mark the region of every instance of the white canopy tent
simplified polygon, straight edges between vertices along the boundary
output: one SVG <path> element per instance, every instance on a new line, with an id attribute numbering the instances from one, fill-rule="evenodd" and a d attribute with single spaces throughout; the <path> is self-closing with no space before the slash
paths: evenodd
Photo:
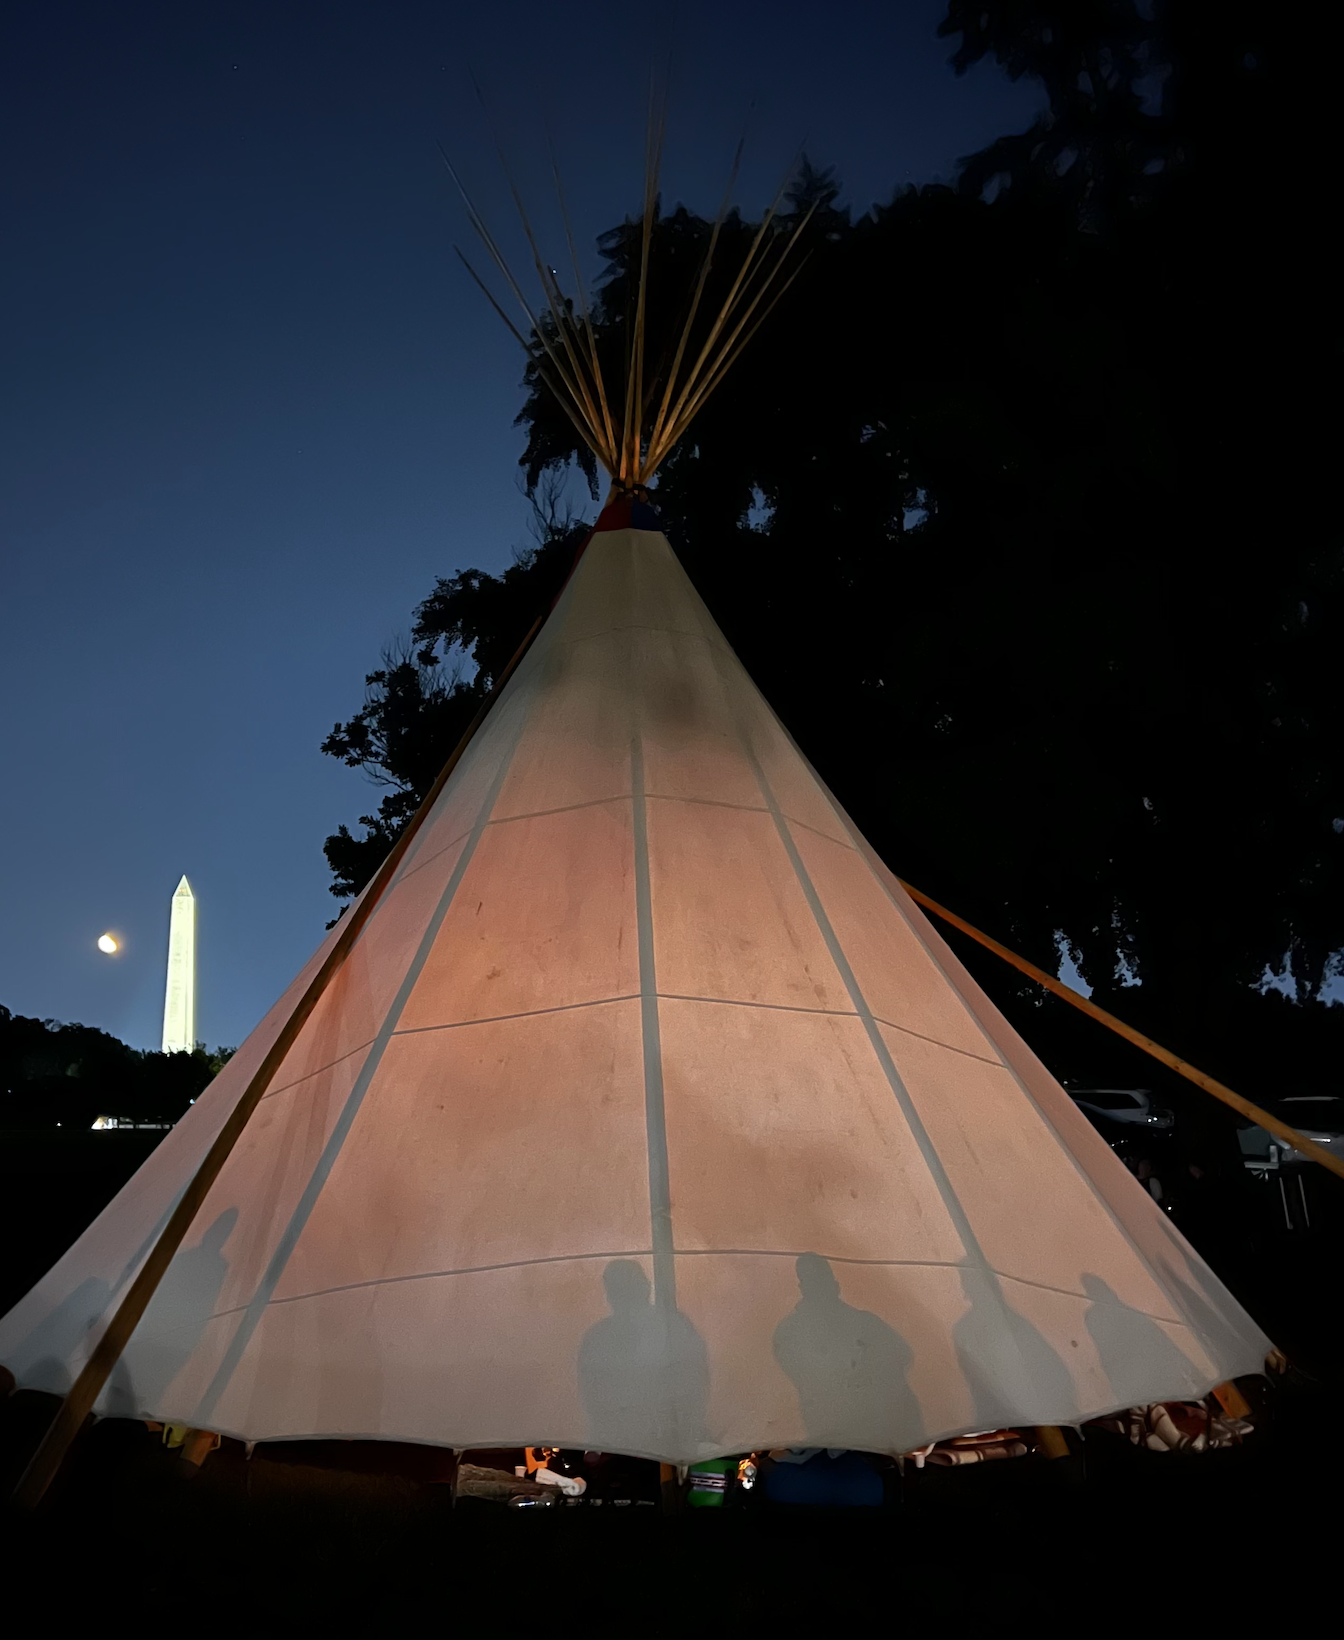
<path id="1" fill-rule="evenodd" d="M 101 1412 L 164 1419 L 253 1439 L 354 1436 L 470 1447 L 551 1443 L 687 1462 L 771 1445 L 902 1451 L 987 1426 L 1074 1424 L 1124 1406 L 1205 1395 L 1215 1383 L 1261 1370 L 1270 1343 L 1107 1147 L 940 939 L 806 764 L 724 640 L 644 507 L 609 506 L 554 611 L 462 757 L 230 1154 L 96 1405 Z M 66 1390 L 331 944 L 339 926 L 233 1060 L 71 1251 L 0 1324 L 0 1357 L 24 1387 Z"/>

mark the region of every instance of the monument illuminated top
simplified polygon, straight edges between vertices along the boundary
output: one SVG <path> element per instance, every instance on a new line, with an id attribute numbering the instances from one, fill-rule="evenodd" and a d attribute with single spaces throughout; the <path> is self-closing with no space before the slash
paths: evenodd
<path id="1" fill-rule="evenodd" d="M 195 1047 L 196 977 L 196 900 L 185 874 L 178 885 L 171 902 L 167 973 L 162 1045 L 162 1052 L 190 1051 Z"/>

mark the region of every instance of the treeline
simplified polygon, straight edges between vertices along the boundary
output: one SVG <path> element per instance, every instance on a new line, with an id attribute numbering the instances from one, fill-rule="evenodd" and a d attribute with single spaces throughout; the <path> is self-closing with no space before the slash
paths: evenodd
<path id="1" fill-rule="evenodd" d="M 49 1128 L 58 1125 L 88 1129 L 100 1114 L 147 1122 L 176 1122 L 234 1052 L 226 1048 L 169 1054 L 134 1049 L 108 1033 L 92 1027 L 15 1015 L 0 1005 L 0 1128 Z"/>
<path id="2" fill-rule="evenodd" d="M 959 72 L 985 57 L 1045 85 L 1049 108 L 1034 127 L 963 161 L 957 187 L 908 188 L 860 217 L 841 207 L 838 179 L 806 166 L 786 207 L 786 221 L 812 208 L 805 270 L 659 475 L 657 499 L 681 560 L 752 675 L 819 771 L 894 869 L 1047 968 L 1069 951 L 1098 1000 L 1228 1081 L 1328 1077 L 1341 1059 L 1344 1007 L 1322 1005 L 1344 954 L 1344 692 L 1338 688 L 1344 561 L 1334 517 L 1328 384 L 1341 348 L 1330 281 L 1329 54 L 1293 34 L 1293 14 L 1232 0 L 1215 9 L 1174 0 L 954 0 L 942 25 Z M 585 529 L 546 504 L 569 463 L 593 471 L 568 420 L 529 371 L 524 466 L 544 515 L 538 546 L 499 578 L 472 569 L 441 581 L 417 611 L 411 646 L 369 677 L 366 704 L 323 747 L 387 783 L 380 811 L 326 842 L 339 898 L 366 883 L 521 636 L 554 595 Z M 660 215 L 652 235 L 651 327 L 671 333 L 711 225 L 681 209 Z M 638 255 L 639 224 L 628 220 L 607 233 L 595 317 L 601 347 L 620 356 Z M 984 976 L 1007 1007 L 1047 1026 L 1062 1007 L 992 968 Z M 1286 957 L 1289 1000 L 1250 989 Z M 730 269 L 752 225 L 731 219 L 719 270 Z M 465 650 L 479 670 L 450 671 Z"/>

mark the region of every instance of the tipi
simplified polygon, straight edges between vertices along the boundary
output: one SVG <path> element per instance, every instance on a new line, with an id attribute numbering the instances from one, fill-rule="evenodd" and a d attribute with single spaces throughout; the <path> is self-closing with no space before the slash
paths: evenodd
<path id="1" fill-rule="evenodd" d="M 376 896 L 372 909 L 262 1094 L 96 1403 L 102 1413 L 161 1418 L 248 1438 L 365 1437 L 469 1447 L 551 1443 L 687 1462 L 768 1446 L 846 1447 L 900 1453 L 956 1433 L 1010 1425 L 1073 1424 L 1123 1406 L 1204 1395 L 1218 1382 L 1261 1370 L 1270 1343 L 1102 1141 L 872 852 L 759 695 L 680 567 L 641 490 L 657 441 L 608 412 L 585 325 L 572 320 L 560 364 L 585 371 L 579 413 L 618 483 L 562 595 Z M 345 925 L 340 923 L 242 1049 L 69 1253 L 0 1324 L 0 1358 L 26 1387 L 66 1390 Z"/>

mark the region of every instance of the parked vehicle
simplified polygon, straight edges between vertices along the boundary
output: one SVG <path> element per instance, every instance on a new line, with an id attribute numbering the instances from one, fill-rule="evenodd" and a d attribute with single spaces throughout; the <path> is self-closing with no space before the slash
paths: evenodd
<path id="1" fill-rule="evenodd" d="M 1248 1123 L 1237 1130 L 1244 1165 L 1265 1189 L 1276 1192 L 1285 1230 L 1298 1234 L 1312 1229 L 1313 1195 L 1318 1183 L 1311 1176 L 1308 1156 L 1274 1133 L 1256 1124 Z M 1344 1098 L 1338 1095 L 1300 1094 L 1266 1102 L 1266 1108 L 1300 1133 L 1336 1155 L 1344 1156 Z"/>
<path id="2" fill-rule="evenodd" d="M 1344 1156 L 1344 1096 L 1332 1095 L 1289 1095 L 1266 1104 L 1267 1109 L 1308 1138 L 1335 1154 Z M 1301 1165 L 1309 1160 L 1306 1155 L 1275 1134 L 1256 1124 L 1248 1124 L 1238 1130 L 1238 1140 L 1247 1167 L 1257 1170 Z"/>
<path id="3" fill-rule="evenodd" d="M 1066 1089 L 1075 1103 L 1109 1137 L 1115 1137 L 1115 1128 L 1138 1129 L 1151 1133 L 1164 1133 L 1172 1130 L 1174 1119 L 1171 1111 L 1153 1105 L 1150 1092 L 1146 1089 L 1080 1088 L 1071 1087 Z"/>

